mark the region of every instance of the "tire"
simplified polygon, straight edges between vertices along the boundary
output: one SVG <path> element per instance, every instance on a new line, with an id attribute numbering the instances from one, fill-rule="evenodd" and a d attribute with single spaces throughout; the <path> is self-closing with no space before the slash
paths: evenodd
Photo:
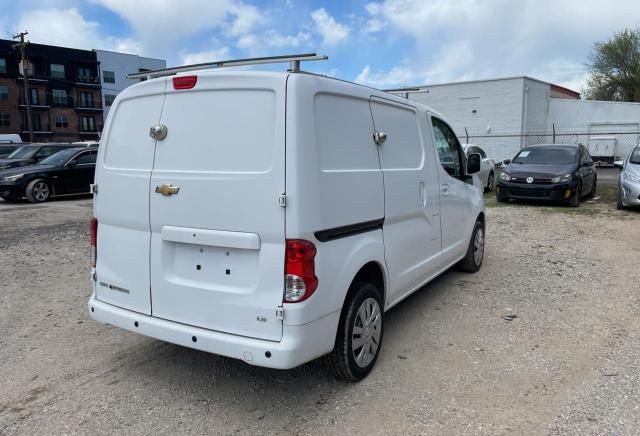
<path id="1" fill-rule="evenodd" d="M 594 180 L 590 191 L 587 196 L 587 198 L 592 198 L 596 195 L 597 189 L 597 176 L 594 176 Z"/>
<path id="2" fill-rule="evenodd" d="M 382 295 L 378 288 L 370 283 L 360 282 L 353 284 L 350 293 L 350 297 L 346 303 L 341 316 L 333 351 L 324 357 L 324 363 L 337 379 L 352 382 L 360 381 L 369 374 L 376 362 L 382 345 L 383 331 Z M 354 340 L 362 339 L 364 344 L 354 349 Z M 357 328 L 363 331 L 361 335 L 353 331 Z M 373 318 L 367 327 L 368 318 Z"/>
<path id="3" fill-rule="evenodd" d="M 616 205 L 618 210 L 623 210 L 627 207 L 623 204 L 622 200 L 621 195 L 621 187 L 622 186 L 618 185 L 618 191 Z"/>
<path id="4" fill-rule="evenodd" d="M 459 264 L 460 267 L 463 271 L 473 273 L 477 272 L 481 267 L 484 256 L 484 252 L 485 228 L 483 223 L 479 220 L 475 223 L 466 255 Z"/>
<path id="5" fill-rule="evenodd" d="M 574 207 L 579 207 L 582 193 L 582 186 L 583 185 L 579 184 L 576 189 L 576 191 L 574 195 L 570 198 L 569 202 L 569 206 Z"/>
<path id="6" fill-rule="evenodd" d="M 51 194 L 51 189 L 49 185 L 45 180 L 41 179 L 36 179 L 28 183 L 25 193 L 28 201 L 32 203 L 40 203 L 44 202 L 48 200 Z"/>
<path id="7" fill-rule="evenodd" d="M 485 187 L 485 192 L 489 192 L 493 191 L 494 185 L 494 173 L 495 172 L 491 171 L 488 177 L 487 184 L 486 189 Z"/>

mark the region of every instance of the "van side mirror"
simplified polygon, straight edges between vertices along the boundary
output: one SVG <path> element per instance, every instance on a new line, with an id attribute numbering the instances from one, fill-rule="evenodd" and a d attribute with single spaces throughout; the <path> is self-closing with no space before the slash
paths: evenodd
<path id="1" fill-rule="evenodd" d="M 622 161 L 616 161 L 612 164 L 620 170 L 622 170 L 624 166 L 624 162 Z"/>
<path id="2" fill-rule="evenodd" d="M 511 159 L 506 159 L 502 161 L 504 162 L 503 163 L 506 165 L 507 165 L 511 163 Z"/>
<path id="3" fill-rule="evenodd" d="M 479 153 L 472 153 L 468 155 L 467 162 L 467 168 L 466 173 L 467 175 L 474 174 L 479 172 L 481 167 L 481 157 Z"/>

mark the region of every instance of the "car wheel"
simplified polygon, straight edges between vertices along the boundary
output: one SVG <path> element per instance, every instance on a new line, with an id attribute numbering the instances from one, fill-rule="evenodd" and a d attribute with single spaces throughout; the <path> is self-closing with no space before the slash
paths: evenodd
<path id="1" fill-rule="evenodd" d="M 478 271 L 481 267 L 484 255 L 484 251 L 485 231 L 484 224 L 479 220 L 475 223 L 466 255 L 460 263 L 460 268 L 464 271 L 473 273 Z"/>
<path id="2" fill-rule="evenodd" d="M 494 173 L 495 172 L 491 171 L 488 177 L 487 185 L 485 189 L 485 192 L 490 192 L 493 190 L 494 184 Z"/>
<path id="3" fill-rule="evenodd" d="M 37 179 L 32 181 L 27 185 L 26 192 L 26 196 L 28 201 L 32 203 L 40 203 L 48 200 L 50 196 L 51 192 L 49 185 L 45 180 L 41 179 Z"/>
<path id="4" fill-rule="evenodd" d="M 594 180 L 590 191 L 587 196 L 588 198 L 592 198 L 596 195 L 597 189 L 597 177 L 594 177 Z"/>
<path id="5" fill-rule="evenodd" d="M 338 379 L 352 382 L 361 380 L 366 377 L 374 366 L 380 352 L 383 336 L 383 330 L 382 295 L 376 286 L 368 283 L 361 282 L 352 285 L 351 297 L 347 302 L 339 324 L 333 351 L 324 358 L 325 364 Z"/>
<path id="6" fill-rule="evenodd" d="M 496 198 L 497 202 L 502 203 L 507 202 L 509 198 L 501 195 L 497 193 L 496 194 Z"/>
<path id="7" fill-rule="evenodd" d="M 581 184 L 578 184 L 578 185 L 574 194 L 570 199 L 568 204 L 572 207 L 578 207 L 580 204 L 582 190 L 581 188 Z"/>
<path id="8" fill-rule="evenodd" d="M 618 210 L 623 210 L 626 208 L 623 202 L 622 201 L 622 190 L 620 185 L 618 185 L 618 191 L 616 205 Z"/>

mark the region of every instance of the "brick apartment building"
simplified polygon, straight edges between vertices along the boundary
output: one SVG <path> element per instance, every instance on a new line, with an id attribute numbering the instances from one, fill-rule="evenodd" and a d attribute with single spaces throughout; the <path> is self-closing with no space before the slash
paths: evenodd
<path id="1" fill-rule="evenodd" d="M 34 141 L 41 142 L 90 140 L 97 140 L 103 124 L 103 115 L 100 70 L 95 51 L 82 50 L 36 44 L 27 45 L 29 87 Z M 29 139 L 26 104 L 23 86 L 23 78 L 19 68 L 20 59 L 18 50 L 14 48 L 15 41 L 0 40 L 0 133 L 19 133 L 24 141 Z"/>

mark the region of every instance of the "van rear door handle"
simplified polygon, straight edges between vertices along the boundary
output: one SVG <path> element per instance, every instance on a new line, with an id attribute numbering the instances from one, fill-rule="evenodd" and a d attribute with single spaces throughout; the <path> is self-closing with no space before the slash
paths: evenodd
<path id="1" fill-rule="evenodd" d="M 173 195 L 178 193 L 180 189 L 179 187 L 173 186 L 169 184 L 164 184 L 155 188 L 155 192 L 167 196 Z"/>

